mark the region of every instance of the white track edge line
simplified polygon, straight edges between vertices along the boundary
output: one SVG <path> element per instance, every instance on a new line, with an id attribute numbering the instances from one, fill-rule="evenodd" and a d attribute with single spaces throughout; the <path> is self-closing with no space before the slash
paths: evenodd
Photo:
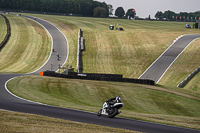
<path id="1" fill-rule="evenodd" d="M 43 25 L 36 21 L 32 19 L 29 20 L 35 21 L 37 23 L 42 26 L 49 34 L 51 38 L 51 41 L 52 41 L 52 45 L 51 45 L 51 51 L 49 56 L 48 59 L 46 61 L 41 67 L 34 71 L 26 74 L 32 74 L 36 72 L 39 70 L 48 63 L 47 62 L 50 60 L 52 54 L 52 48 L 53 48 L 53 45 L 55 45 L 53 44 L 53 38 L 52 36 L 49 32 Z M 29 18 L 28 18 L 29 19 Z"/>
<path id="2" fill-rule="evenodd" d="M 185 36 L 186 35 L 181 35 L 178 39 L 178 40 L 177 40 L 170 45 L 157 59 L 144 71 L 146 72 L 143 72 L 143 74 L 137 79 L 139 79 L 147 72 L 145 71 L 147 71 L 156 63 L 158 59 L 160 59 L 163 54 L 176 43 L 179 39 Z"/>
<path id="3" fill-rule="evenodd" d="M 64 35 L 65 34 L 61 32 L 60 29 L 57 28 L 56 26 L 49 22 L 43 19 L 39 18 L 40 19 L 50 24 L 59 30 L 59 32 L 63 35 L 65 39 L 67 43 L 67 56 L 64 62 L 61 67 L 63 67 L 66 62 L 67 62 L 69 53 L 69 44 L 67 39 L 65 35 Z M 56 70 L 57 71 L 60 69 Z"/>
<path id="4" fill-rule="evenodd" d="M 91 112 L 86 111 L 75 109 L 67 108 L 56 106 L 54 106 L 42 103 L 29 100 L 22 98 L 16 95 L 9 91 L 9 89 L 7 87 L 7 83 L 12 80 L 18 77 L 24 77 L 22 76 L 17 76 L 15 77 L 14 77 L 6 81 L 5 86 L 6 91 L 13 96 L 21 100 L 36 104 L 42 105 L 55 108 L 66 109 L 73 110 L 77 111 L 84 112 L 92 114 L 97 114 L 93 112 Z"/>
<path id="5" fill-rule="evenodd" d="M 46 65 L 50 58 L 52 54 L 52 49 L 54 44 L 53 43 L 53 38 L 51 34 L 49 32 L 43 25 L 38 22 L 34 20 L 29 18 L 29 19 L 34 21 L 39 24 L 48 32 L 51 37 L 52 42 L 51 51 L 48 59 L 47 60 L 41 67 L 34 71 L 30 73 L 26 73 L 29 74 L 31 74 L 39 70 L 45 65 Z M 62 34 L 65 39 L 67 43 L 67 56 L 64 62 L 61 67 L 63 67 L 67 60 L 68 60 L 69 52 L 69 45 L 68 41 L 66 37 L 60 30 L 60 29 L 57 28 L 56 26 L 49 22 L 43 19 L 39 18 L 39 19 L 44 21 L 50 24 L 56 28 L 57 29 L 58 29 L 58 31 Z M 56 73 L 58 70 L 60 69 L 56 70 Z M 31 17 L 33 17 L 32 15 Z"/>
<path id="6" fill-rule="evenodd" d="M 194 39 L 188 44 L 187 45 L 181 52 L 180 54 L 179 52 L 179 54 L 173 61 L 165 71 L 161 76 L 157 82 L 155 83 L 158 83 L 167 71 L 178 58 L 187 48 L 187 47 L 197 39 L 200 38 L 200 37 L 198 37 Z"/>

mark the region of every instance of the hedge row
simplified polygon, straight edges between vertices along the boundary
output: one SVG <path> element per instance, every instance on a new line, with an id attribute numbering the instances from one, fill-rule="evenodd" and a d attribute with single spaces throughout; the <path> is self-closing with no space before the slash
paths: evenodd
<path id="1" fill-rule="evenodd" d="M 123 78 L 122 79 L 123 75 L 111 74 L 103 74 L 87 73 L 81 73 L 69 72 L 68 75 L 56 73 L 53 71 L 45 71 L 44 73 L 43 71 L 43 76 L 47 76 L 63 78 L 79 79 L 86 80 L 93 80 L 104 81 L 121 82 L 135 83 L 142 84 L 153 85 L 156 83 L 152 80 L 138 79 Z"/>
<path id="2" fill-rule="evenodd" d="M 11 35 L 11 30 L 9 21 L 6 16 L 5 16 L 2 14 L 0 14 L 3 18 L 4 16 L 5 22 L 6 20 L 7 29 L 7 33 L 4 39 L 0 44 L 0 50 L 3 48 L 8 41 Z"/>

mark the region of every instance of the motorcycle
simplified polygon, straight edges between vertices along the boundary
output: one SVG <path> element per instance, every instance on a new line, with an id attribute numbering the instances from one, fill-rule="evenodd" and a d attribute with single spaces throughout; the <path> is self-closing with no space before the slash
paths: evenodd
<path id="1" fill-rule="evenodd" d="M 117 96 L 115 100 L 115 102 L 110 102 L 106 101 L 103 105 L 102 109 L 99 110 L 97 114 L 97 116 L 105 115 L 109 117 L 109 118 L 113 118 L 117 115 L 121 113 L 122 112 L 118 110 L 121 109 L 124 105 L 125 104 L 121 102 L 121 100 L 120 96 Z"/>

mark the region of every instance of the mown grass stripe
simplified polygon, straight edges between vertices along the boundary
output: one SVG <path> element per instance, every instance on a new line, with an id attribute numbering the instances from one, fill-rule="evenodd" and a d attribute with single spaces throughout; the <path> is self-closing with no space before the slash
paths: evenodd
<path id="1" fill-rule="evenodd" d="M 25 73 L 33 71 L 40 67 L 47 59 L 49 55 L 51 45 L 51 41 L 49 36 L 45 30 L 44 31 L 43 27 L 32 21 L 18 16 L 14 16 L 8 15 L 6 16 L 9 17 L 11 25 L 12 34 L 7 46 L 0 52 L 1 57 L 0 62 L 0 73 Z"/>

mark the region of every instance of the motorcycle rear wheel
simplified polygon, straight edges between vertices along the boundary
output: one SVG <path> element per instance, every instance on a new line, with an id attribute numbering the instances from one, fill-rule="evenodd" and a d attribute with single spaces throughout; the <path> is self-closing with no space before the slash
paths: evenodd
<path id="1" fill-rule="evenodd" d="M 114 118 L 118 113 L 118 109 L 116 108 L 112 108 L 111 113 L 108 114 L 109 119 L 110 118 Z"/>

